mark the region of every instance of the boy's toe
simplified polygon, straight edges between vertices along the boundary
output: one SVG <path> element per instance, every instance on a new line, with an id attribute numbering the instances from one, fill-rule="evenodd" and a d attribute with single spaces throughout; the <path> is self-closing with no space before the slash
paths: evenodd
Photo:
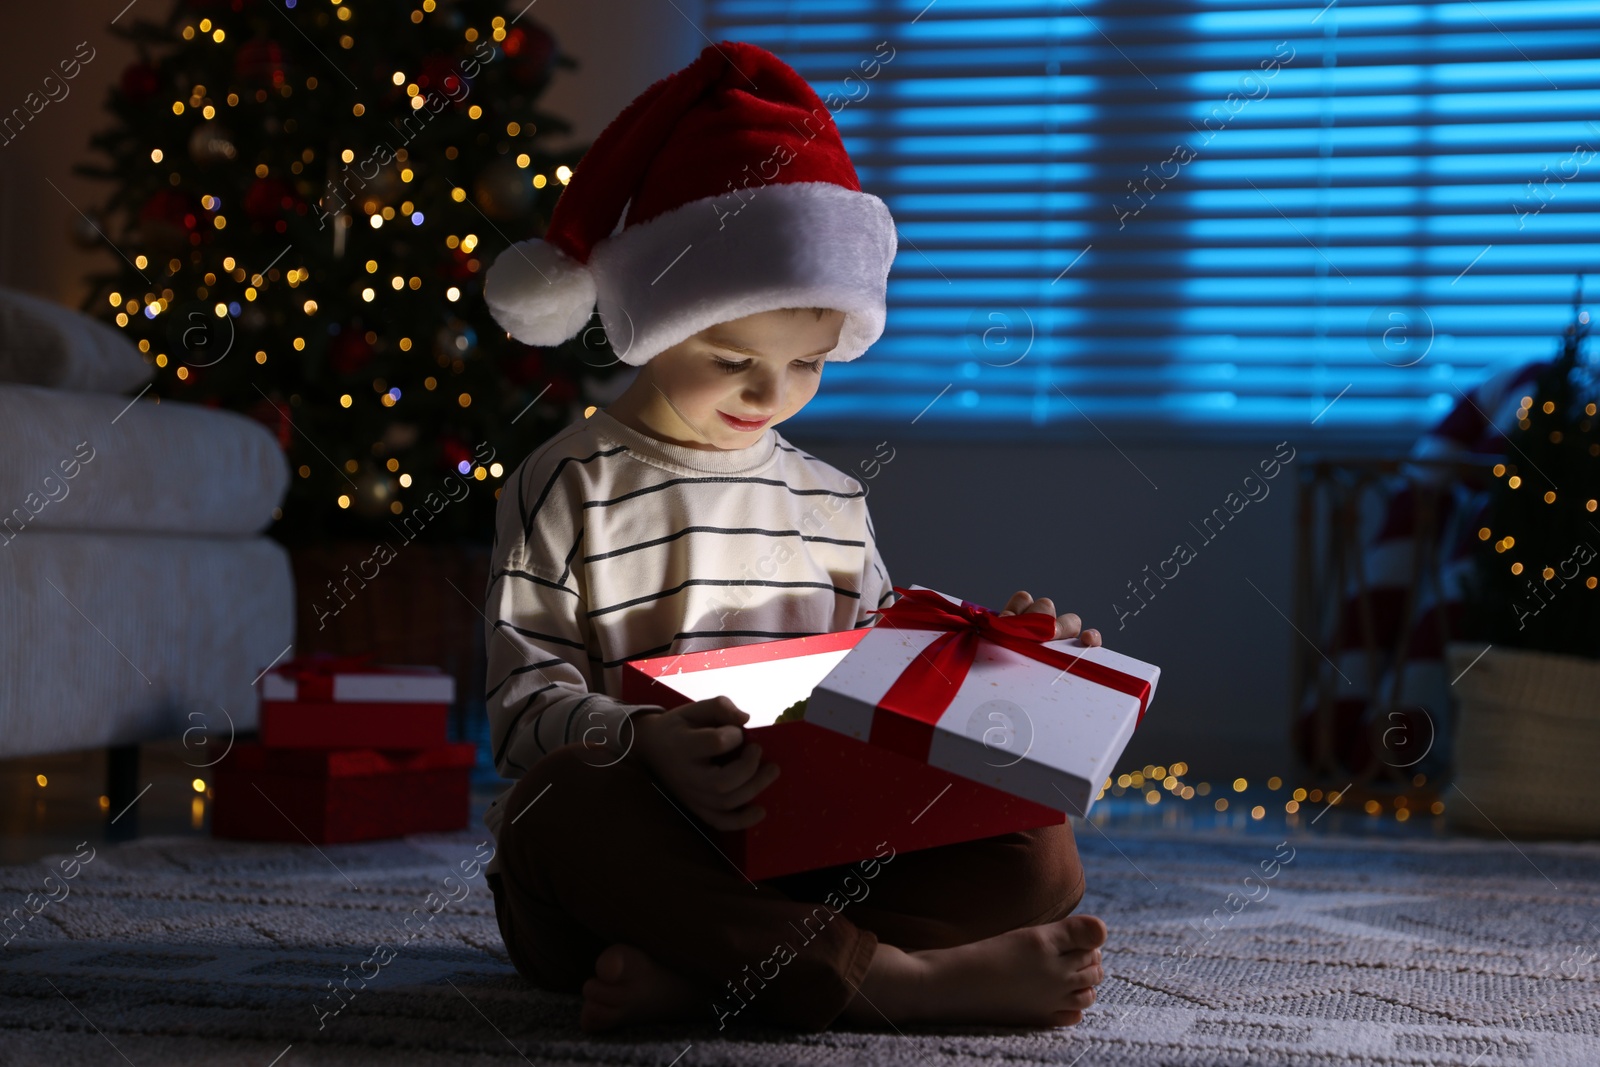
<path id="1" fill-rule="evenodd" d="M 625 947 L 619 944 L 606 947 L 595 959 L 595 977 L 606 983 L 617 983 L 623 980 L 625 972 L 628 953 Z"/>
<path id="2" fill-rule="evenodd" d="M 1058 921 L 1058 925 L 1066 938 L 1067 944 L 1063 946 L 1063 951 L 1086 951 L 1096 949 L 1105 943 L 1108 933 L 1105 923 L 1096 916 L 1071 916 Z"/>

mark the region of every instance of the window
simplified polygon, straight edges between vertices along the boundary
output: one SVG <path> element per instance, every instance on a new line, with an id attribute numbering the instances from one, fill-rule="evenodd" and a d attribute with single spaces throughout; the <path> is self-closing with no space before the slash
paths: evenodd
<path id="1" fill-rule="evenodd" d="M 1552 355 L 1570 314 L 1576 276 L 1600 264 L 1600 3 L 1576 0 L 1440 3 L 1105 2 L 706 0 L 707 35 L 761 44 L 795 67 L 831 106 L 865 188 L 886 200 L 900 228 L 885 335 L 862 359 L 829 367 L 821 393 L 794 421 L 824 432 L 900 418 L 948 436 L 1253 438 L 1292 429 L 1348 440 L 1414 436 L 1494 368 Z"/>

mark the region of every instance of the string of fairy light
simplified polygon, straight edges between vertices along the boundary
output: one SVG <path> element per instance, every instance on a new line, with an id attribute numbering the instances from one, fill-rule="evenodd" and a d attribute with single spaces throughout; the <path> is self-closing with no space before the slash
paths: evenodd
<path id="1" fill-rule="evenodd" d="M 1496 478 L 1507 477 L 1507 486 L 1514 491 L 1522 487 L 1523 481 L 1514 464 L 1496 463 L 1492 470 Z M 1517 414 L 1519 428 L 1529 429 L 1533 400 L 1532 396 L 1523 396 Z M 1508 534 L 1494 541 L 1495 552 L 1503 554 L 1515 548 L 1516 543 L 1514 535 Z M 1582 503 L 1587 512 L 1594 513 L 1600 506 L 1600 500 L 1591 497 Z M 1558 498 L 1555 489 L 1543 493 L 1542 500 L 1548 505 L 1554 505 Z M 1522 562 L 1513 560 L 1509 568 L 1512 575 L 1521 575 L 1525 569 Z M 1478 540 L 1487 541 L 1493 537 L 1493 531 L 1486 526 L 1478 530 Z M 1555 577 L 1557 571 L 1547 564 L 1539 573 L 1547 581 Z M 1585 587 L 1592 590 L 1600 586 L 1600 579 L 1592 575 L 1584 581 Z M 1591 401 L 1584 407 L 1584 413 L 1592 418 L 1597 414 L 1597 405 Z M 1555 413 L 1555 402 L 1546 400 L 1542 406 L 1543 414 Z M 1588 448 L 1590 456 L 1600 456 L 1600 443 L 1591 443 Z M 1562 431 L 1551 430 L 1551 442 L 1560 444 Z"/>
<path id="2" fill-rule="evenodd" d="M 1120 798 L 1126 795 L 1141 796 L 1149 808 L 1161 804 L 1163 788 L 1174 800 L 1185 801 L 1197 798 L 1220 814 L 1234 810 L 1247 814 L 1250 821 L 1263 821 L 1269 812 L 1267 806 L 1260 803 L 1247 807 L 1241 797 L 1250 787 L 1247 778 L 1240 777 L 1214 787 L 1205 780 L 1189 785 L 1180 781 L 1190 768 L 1182 761 L 1169 765 L 1150 765 L 1106 780 L 1095 800 L 1102 800 L 1108 792 Z M 1396 822 L 1405 823 L 1413 817 L 1440 816 L 1446 808 L 1442 800 L 1410 797 L 1403 793 L 1389 796 L 1387 805 L 1375 798 L 1367 798 L 1360 808 L 1369 817 L 1381 816 L 1387 808 Z M 1292 822 L 1307 804 L 1336 806 L 1347 798 L 1339 789 L 1293 788 L 1281 807 Z M 202 828 L 206 800 L 212 796 L 212 787 L 201 777 L 192 780 L 191 822 L 194 829 Z M 1284 779 L 1274 775 L 1264 782 L 1271 793 L 1284 789 Z M 1105 807 L 1090 811 L 1090 819 L 1099 824 L 1108 820 Z M 41 797 L 50 780 L 42 773 L 35 776 Z M 1412 778 L 1412 786 L 1423 787 L 1428 779 L 1419 773 Z M 99 796 L 100 811 L 109 811 L 110 797 Z"/>
<path id="3" fill-rule="evenodd" d="M 1267 804 L 1247 802 L 1262 799 L 1258 792 L 1247 799 L 1244 795 L 1252 788 L 1248 779 L 1239 777 L 1213 785 L 1210 781 L 1184 782 L 1190 766 L 1180 760 L 1169 765 L 1146 765 L 1142 768 L 1106 778 L 1095 799 L 1099 801 L 1107 796 L 1139 798 L 1149 807 L 1160 806 L 1164 800 L 1195 801 L 1221 814 L 1234 810 L 1247 814 L 1250 820 L 1260 821 L 1266 818 L 1270 810 Z M 1388 809 L 1396 821 L 1404 823 L 1414 816 L 1443 814 L 1445 807 L 1443 800 L 1413 797 L 1401 792 L 1386 796 L 1387 803 L 1372 796 L 1362 802 L 1361 809 L 1367 816 L 1378 816 Z M 1286 798 L 1272 798 L 1271 803 L 1289 817 L 1297 816 L 1307 804 L 1338 805 L 1348 798 L 1349 786 L 1345 790 L 1297 787 L 1290 789 Z M 1285 789 L 1285 779 L 1272 775 L 1264 782 L 1268 792 L 1277 793 Z M 1426 775 L 1417 773 L 1409 781 L 1413 788 L 1422 789 L 1429 783 Z M 1105 817 L 1102 810 L 1089 814 L 1103 822 Z"/>
<path id="4" fill-rule="evenodd" d="M 216 299 L 209 309 L 217 319 L 240 316 L 246 304 L 258 302 L 280 278 L 293 290 L 311 281 L 312 273 L 304 264 L 252 274 L 230 254 L 221 261 L 221 274 L 208 270 L 193 291 L 201 301 Z M 179 295 L 169 287 L 139 297 L 114 290 L 107 296 L 118 326 L 129 330 L 141 316 L 149 323 L 171 309 Z M 399 219 L 420 227 L 426 219 L 420 204 L 408 196 L 397 205 L 383 203 L 374 190 L 362 189 L 361 206 L 373 231 Z M 171 101 L 173 116 L 191 115 L 207 122 L 242 104 L 240 93 L 229 90 L 221 105 L 208 96 L 205 84 L 194 84 L 186 97 Z M 377 259 L 367 259 L 362 266 L 373 281 L 359 290 L 361 303 L 373 303 L 382 284 L 395 291 L 423 292 L 427 284 L 421 276 L 384 272 Z M 223 45 L 228 39 L 227 31 L 207 17 L 181 27 L 182 40 Z M 295 351 L 304 351 L 320 310 L 318 300 L 308 296 L 297 304 L 306 321 L 304 333 L 297 330 L 290 343 Z M 392 73 L 392 85 L 404 88 L 413 111 L 425 107 L 425 89 L 401 69 Z M 525 178 L 536 191 L 557 182 L 565 187 L 572 175 L 572 169 L 562 164 L 548 174 L 534 171 Z M 389 410 L 402 403 L 402 389 L 376 377 L 371 381 L 377 402 Z M 217 232 L 228 228 L 221 197 L 207 192 L 198 198 Z M 485 467 L 462 460 L 456 471 L 479 480 L 503 478 L 506 469 L 497 461 Z M 403 146 L 392 153 L 402 190 L 418 178 Z M 480 243 L 475 233 L 445 235 L 445 247 L 469 256 Z M 137 340 L 137 349 L 159 368 L 167 368 L 175 360 L 144 337 Z M 288 172 L 299 177 L 317 158 L 317 149 L 307 146 L 289 163 Z M 382 465 L 404 489 L 415 481 L 392 456 Z M 213 297 L 213 291 L 225 280 L 244 287 L 241 301 Z M 506 18 L 495 16 L 488 34 L 495 43 L 504 41 L 509 31 Z M 415 25 L 438 8 L 437 0 L 423 0 L 408 18 Z M 448 284 L 441 293 L 446 303 L 459 303 L 463 294 L 459 285 Z M 504 130 L 511 137 L 533 132 L 535 127 L 510 120 Z M 354 17 L 342 0 L 328 0 L 341 23 Z M 439 365 L 461 370 L 460 354 L 438 354 Z M 528 152 L 513 157 L 518 171 L 530 171 L 534 161 Z M 346 166 L 357 160 L 356 150 L 346 146 L 334 154 Z M 340 409 L 352 409 L 359 401 L 346 391 L 336 398 Z M 452 184 L 448 195 L 456 204 L 467 201 L 468 191 Z M 199 265 L 201 234 L 196 230 L 189 235 L 195 263 Z M 173 255 L 166 264 L 170 276 L 183 271 L 184 259 Z M 484 118 L 484 108 L 474 103 L 463 112 L 473 122 Z M 442 388 L 440 378 L 429 374 L 421 383 L 428 392 Z M 396 342 L 401 353 L 418 347 L 412 337 L 402 336 Z M 285 80 L 274 88 L 282 98 L 292 97 L 295 87 Z M 181 382 L 191 379 L 191 370 L 180 362 L 172 371 Z M 150 257 L 140 252 L 132 261 L 141 272 L 151 267 Z M 271 356 L 264 347 L 253 351 L 254 363 L 265 366 Z M 261 162 L 252 171 L 258 180 L 271 177 L 271 167 Z M 334 500 L 341 509 L 352 507 L 352 495 L 341 491 Z M 463 409 L 474 402 L 469 391 L 461 391 L 454 400 Z M 354 36 L 343 32 L 337 42 L 345 51 L 354 48 Z M 478 28 L 465 26 L 462 37 L 469 43 L 479 40 Z M 183 184 L 183 173 L 173 168 L 167 182 L 175 188 Z M 152 165 L 167 161 L 159 146 L 148 153 Z M 304 90 L 313 93 L 320 87 L 318 77 L 306 76 Z M 255 103 L 267 102 L 270 90 L 262 87 L 252 93 Z M 355 102 L 350 113 L 359 119 L 367 114 L 366 104 Z M 340 209 L 335 224 L 353 225 L 353 218 Z M 475 273 L 483 268 L 480 260 L 471 257 L 465 266 Z M 301 464 L 295 472 L 302 478 L 311 478 L 311 466 Z M 405 508 L 397 498 L 389 503 L 391 513 L 400 514 Z M 369 329 L 363 336 L 368 345 L 378 342 L 378 333 Z M 341 466 L 353 474 L 361 465 L 352 458 Z M 442 155 L 456 160 L 458 149 L 450 145 Z M 283 123 L 284 132 L 291 133 L 296 125 L 291 117 Z"/>

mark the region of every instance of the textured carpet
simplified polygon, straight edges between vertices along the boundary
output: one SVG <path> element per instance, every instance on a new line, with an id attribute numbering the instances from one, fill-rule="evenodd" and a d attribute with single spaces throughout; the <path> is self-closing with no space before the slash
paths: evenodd
<path id="1" fill-rule="evenodd" d="M 3 910 L 41 908 L 0 951 L 0 1062 L 39 1064 L 472 1064 L 955 1064 L 1365 1064 L 1449 1065 L 1600 1064 L 1600 847 L 1496 842 L 1357 841 L 1302 837 L 1281 848 L 1273 838 L 1134 835 L 1079 827 L 1089 886 L 1083 910 L 1106 918 L 1111 928 L 1102 998 L 1079 1027 L 1052 1032 L 951 1026 L 876 1032 L 843 1028 L 812 1035 L 704 1026 L 658 1027 L 615 1038 L 590 1039 L 576 1027 L 578 1001 L 527 987 L 506 960 L 481 874 L 464 884 L 446 877 L 472 858 L 481 832 L 326 848 L 156 838 L 100 851 L 60 882 L 60 858 L 0 870 Z M 334 1001 L 329 984 L 359 972 L 371 980 L 345 1001 Z M 400 946 L 387 961 L 373 951 L 380 943 Z"/>

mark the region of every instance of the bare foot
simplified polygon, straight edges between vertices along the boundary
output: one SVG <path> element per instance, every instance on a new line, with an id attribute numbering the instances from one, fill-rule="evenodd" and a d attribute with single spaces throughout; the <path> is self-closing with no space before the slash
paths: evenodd
<path id="1" fill-rule="evenodd" d="M 967 945 L 908 953 L 880 942 L 856 997 L 846 1007 L 842 1017 L 853 1022 L 949 1022 L 1055 1027 L 1075 1025 L 1095 999 L 1095 986 L 1105 979 L 1099 949 L 1108 936 L 1104 922 L 1093 916 L 1073 916 L 1051 923 L 1019 928 Z"/>
<path id="2" fill-rule="evenodd" d="M 640 949 L 624 944 L 614 944 L 602 951 L 596 960 L 596 974 L 584 984 L 580 1026 L 585 1032 L 596 1033 L 624 1025 L 683 1020 L 709 1013 L 711 998 L 689 980 L 658 964 Z"/>

